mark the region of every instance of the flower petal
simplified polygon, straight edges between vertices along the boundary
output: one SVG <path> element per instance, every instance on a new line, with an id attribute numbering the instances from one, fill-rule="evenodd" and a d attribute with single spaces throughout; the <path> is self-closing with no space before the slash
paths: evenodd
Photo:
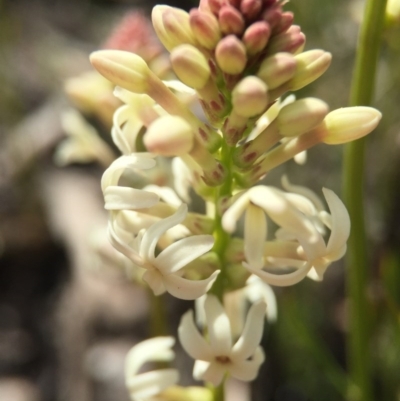
<path id="1" fill-rule="evenodd" d="M 210 339 L 210 343 L 213 350 L 214 355 L 219 356 L 229 356 L 232 348 L 232 337 L 229 319 L 223 307 L 219 301 L 218 298 L 213 295 L 208 295 L 204 304 L 206 316 L 208 333 Z"/>
<path id="2" fill-rule="evenodd" d="M 349 237 L 350 233 L 350 218 L 347 210 L 345 206 L 338 196 L 331 190 L 323 187 L 323 192 L 328 205 L 331 212 L 331 217 L 332 221 L 331 234 L 328 242 L 327 249 L 327 253 L 329 253 L 342 249 L 346 243 Z"/>
<path id="3" fill-rule="evenodd" d="M 254 268 L 243 261 L 243 265 L 250 273 L 254 274 L 264 281 L 265 283 L 276 286 L 290 286 L 296 284 L 305 278 L 308 272 L 311 268 L 310 263 L 305 263 L 302 267 L 295 271 L 291 273 L 285 274 L 277 274 L 269 273 L 265 271 L 258 269 Z"/>
<path id="4" fill-rule="evenodd" d="M 217 270 L 209 278 L 202 280 L 190 280 L 180 277 L 175 274 L 170 274 L 163 277 L 163 281 L 167 291 L 172 295 L 180 299 L 189 300 L 193 300 L 203 295 L 210 289 L 217 277 L 220 272 L 221 271 Z"/>
<path id="5" fill-rule="evenodd" d="M 129 246 L 118 237 L 120 236 L 117 235 L 112 221 L 109 221 L 108 226 L 108 237 L 110 242 L 115 249 L 124 255 L 134 263 L 138 265 L 138 266 L 142 266 L 144 262 L 136 250 Z"/>
<path id="6" fill-rule="evenodd" d="M 180 342 L 185 351 L 194 359 L 198 360 L 209 361 L 213 360 L 214 355 L 213 354 L 210 346 L 199 332 L 194 322 L 193 312 L 191 309 L 182 316 L 178 330 L 178 334 Z"/>
<path id="7" fill-rule="evenodd" d="M 261 347 L 258 347 L 252 359 L 236 363 L 231 364 L 228 370 L 231 375 L 236 378 L 243 381 L 249 381 L 253 380 L 257 377 L 259 369 L 261 365 L 264 361 L 265 357 Z"/>
<path id="8" fill-rule="evenodd" d="M 179 379 L 179 372 L 175 369 L 162 369 L 158 370 L 140 374 L 130 378 L 126 381 L 126 385 L 130 393 L 133 400 L 144 400 L 149 398 L 161 392 L 165 389 L 177 383 Z"/>
<path id="9" fill-rule="evenodd" d="M 226 366 L 215 362 L 213 362 L 208 365 L 208 367 L 197 377 L 207 382 L 211 383 L 215 386 L 219 386 L 221 383 L 224 377 L 226 370 Z"/>
<path id="10" fill-rule="evenodd" d="M 209 251 L 210 251 L 214 243 L 214 238 L 210 235 L 197 235 L 186 238 L 184 238 L 172 244 L 159 254 L 156 259 L 156 267 L 164 274 L 168 274 L 173 273 L 179 270 L 195 259 Z"/>
<path id="11" fill-rule="evenodd" d="M 158 296 L 166 292 L 166 289 L 163 281 L 162 276 L 157 270 L 158 269 L 151 269 L 153 270 L 148 270 L 143 274 L 142 279 L 147 283 L 154 293 L 155 296 Z"/>
<path id="12" fill-rule="evenodd" d="M 104 173 L 102 177 L 101 184 L 102 189 L 103 193 L 107 187 L 111 185 L 118 185 L 118 181 L 125 169 L 132 170 L 144 170 L 153 168 L 156 164 L 155 160 L 154 160 L 150 154 L 140 155 L 136 155 L 132 154 L 127 156 L 122 156 L 115 160 Z"/>
<path id="13" fill-rule="evenodd" d="M 232 357 L 235 361 L 248 359 L 253 354 L 260 343 L 262 336 L 264 325 L 264 317 L 266 308 L 266 304 L 262 301 L 255 302 L 248 312 L 244 328 L 242 334 L 232 348 Z"/>
<path id="14" fill-rule="evenodd" d="M 135 375 L 136 375 L 144 364 L 150 361 L 171 361 L 175 355 L 171 347 L 175 344 L 175 338 L 171 336 L 167 337 L 157 337 L 142 341 L 131 348 L 125 359 L 125 372 L 126 380 Z"/>
<path id="15" fill-rule="evenodd" d="M 187 213 L 187 204 L 182 204 L 174 214 L 156 223 L 149 227 L 143 237 L 140 250 L 140 255 L 149 260 L 153 261 L 155 257 L 154 254 L 157 243 L 160 237 L 169 229 L 177 225 L 182 222 L 185 218 Z"/>
<path id="16" fill-rule="evenodd" d="M 244 234 L 244 251 L 246 259 L 252 266 L 262 268 L 264 264 L 264 258 L 263 256 L 265 243 L 267 232 L 267 225 L 264 211 L 260 208 L 252 204 L 249 204 L 246 210 Z"/>
<path id="17" fill-rule="evenodd" d="M 235 232 L 237 222 L 246 209 L 250 201 L 249 198 L 249 191 L 245 191 L 239 198 L 235 200 L 233 204 L 227 209 L 222 218 L 222 225 L 225 230 L 230 233 Z"/>
<path id="18" fill-rule="evenodd" d="M 112 186 L 108 186 L 104 192 L 105 208 L 107 210 L 132 210 L 146 208 L 150 207 L 154 205 L 159 202 L 159 197 L 155 193 L 133 188 L 128 187 Z"/>

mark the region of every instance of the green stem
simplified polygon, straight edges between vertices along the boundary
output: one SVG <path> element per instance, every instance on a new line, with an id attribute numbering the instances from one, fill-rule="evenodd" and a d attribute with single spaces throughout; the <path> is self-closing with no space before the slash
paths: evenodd
<path id="1" fill-rule="evenodd" d="M 150 307 L 150 331 L 151 337 L 164 336 L 168 335 L 168 330 L 166 316 L 165 299 L 165 295 L 158 296 L 154 296 L 151 290 L 148 293 L 151 304 Z"/>
<path id="2" fill-rule="evenodd" d="M 222 303 L 223 300 L 224 288 L 226 285 L 227 278 L 225 252 L 229 244 L 230 236 L 222 227 L 222 215 L 219 207 L 221 203 L 221 200 L 229 198 L 232 194 L 233 175 L 232 174 L 232 156 L 234 148 L 229 146 L 224 142 L 221 149 L 221 161 L 225 168 L 226 168 L 227 174 L 225 181 L 216 191 L 215 201 L 216 209 L 214 223 L 214 234 L 215 242 L 213 250 L 218 255 L 220 263 L 220 273 L 210 292 L 217 296 Z"/>
<path id="3" fill-rule="evenodd" d="M 225 378 L 222 383 L 218 386 L 216 387 L 212 387 L 213 397 L 213 401 L 224 401 L 225 399 Z"/>
<path id="4" fill-rule="evenodd" d="M 349 396 L 351 400 L 369 401 L 373 399 L 372 383 L 370 378 L 369 341 L 370 334 L 369 313 L 369 307 L 366 293 L 367 285 L 367 269 L 368 263 L 364 223 L 363 192 L 363 181 L 365 150 L 365 140 L 361 139 L 346 145 L 343 170 L 344 196 L 352 223 L 352 232 L 348 244 L 348 250 L 346 258 L 347 268 L 347 289 L 350 300 L 350 310 L 349 323 L 350 327 L 348 343 L 348 359 L 350 376 L 356 388 L 351 389 Z M 386 4 L 386 0 L 367 0 L 365 8 L 364 18 L 360 32 L 350 98 L 350 106 L 362 105 L 366 106 L 371 104 L 373 95 L 377 63 L 381 40 Z"/>

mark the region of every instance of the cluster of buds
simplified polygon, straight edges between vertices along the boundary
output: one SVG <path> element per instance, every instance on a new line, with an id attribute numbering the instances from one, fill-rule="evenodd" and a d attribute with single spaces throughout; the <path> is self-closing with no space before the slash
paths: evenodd
<path id="1" fill-rule="evenodd" d="M 110 211 L 109 236 L 112 245 L 132 263 L 156 296 L 166 292 L 182 300 L 203 299 L 208 336 L 208 341 L 197 330 L 191 312 L 183 315 L 179 329 L 179 337 L 184 349 L 195 359 L 194 377 L 218 386 L 227 374 L 245 381 L 254 380 L 265 355 L 259 346 L 267 302 L 269 309 L 270 287 L 295 285 L 306 277 L 321 281 L 328 266 L 344 255 L 350 230 L 349 216 L 343 202 L 329 189 L 323 189 L 329 212 L 317 194 L 304 187 L 293 185 L 283 176 L 282 189 L 259 184 L 260 179 L 277 166 L 300 155 L 318 143 L 341 144 L 365 136 L 377 126 L 381 116 L 377 110 L 366 107 L 344 108 L 330 112 L 326 102 L 313 98 L 297 100 L 291 97 L 281 100 L 282 95 L 302 88 L 320 77 L 330 64 L 331 54 L 321 50 L 303 51 L 305 36 L 293 22 L 293 13 L 283 11 L 283 2 L 276 0 L 202 0 L 199 7 L 188 12 L 167 6 L 155 6 L 152 15 L 154 30 L 169 53 L 176 79 L 162 80 L 138 54 L 124 51 L 106 50 L 93 53 L 90 58 L 93 66 L 117 87 L 114 93 L 124 104 L 114 113 L 112 137 L 122 154 L 104 173 L 102 184 L 106 209 Z M 249 299 L 253 303 L 246 318 L 241 317 L 239 325 L 227 317 L 233 304 L 227 295 L 234 290 L 242 299 L 240 310 L 244 310 L 247 288 L 254 285 L 254 279 L 262 289 L 259 297 Z M 175 190 L 152 178 L 161 157 L 172 157 L 172 173 Z M 204 199 L 207 211 L 205 215 L 188 210 L 191 189 Z M 233 237 L 238 221 L 244 213 L 244 238 Z M 149 182 L 139 188 L 132 185 L 145 171 Z M 163 384 L 157 399 L 168 399 Z M 274 234 L 268 230 L 271 221 L 278 227 Z"/>

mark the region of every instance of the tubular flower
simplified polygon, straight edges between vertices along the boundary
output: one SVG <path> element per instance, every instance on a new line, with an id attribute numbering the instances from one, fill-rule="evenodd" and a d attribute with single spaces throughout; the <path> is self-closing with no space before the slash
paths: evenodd
<path id="1" fill-rule="evenodd" d="M 161 369 L 149 372 L 138 374 L 141 367 L 148 362 L 167 362 L 172 360 L 175 355 L 171 348 L 175 342 L 174 337 L 156 337 L 144 341 L 134 346 L 129 352 L 126 357 L 125 364 L 125 382 L 129 392 L 132 401 L 149 401 L 157 399 L 156 397 L 164 390 L 176 384 L 179 379 L 179 374 L 177 370 L 171 368 Z"/>
<path id="2" fill-rule="evenodd" d="M 215 386 L 219 385 L 227 373 L 240 380 L 251 381 L 257 376 L 258 370 L 264 359 L 264 353 L 259 345 L 262 336 L 266 304 L 261 301 L 254 303 L 249 311 L 243 331 L 239 339 L 233 344 L 230 321 L 218 299 L 212 295 L 208 295 L 204 303 L 209 342 L 202 337 L 195 325 L 193 315 L 193 311 L 189 311 L 182 317 L 178 332 L 181 344 L 187 353 L 196 360 L 193 373 L 195 379 L 211 382 Z"/>
<path id="3" fill-rule="evenodd" d="M 109 225 L 109 236 L 113 246 L 140 267 L 146 269 L 142 279 L 151 287 L 155 295 L 160 295 L 166 291 L 177 298 L 191 300 L 199 297 L 207 292 L 220 272 L 215 270 L 207 279 L 195 281 L 189 280 L 182 277 L 179 271 L 189 263 L 210 250 L 214 243 L 213 237 L 209 235 L 197 235 L 182 239 L 174 243 L 163 250 L 156 257 L 155 250 L 158 242 L 161 236 L 168 230 L 182 222 L 185 218 L 187 213 L 187 206 L 183 203 L 174 215 L 157 222 L 151 226 L 143 233 L 143 231 L 139 233 L 131 244 L 119 236 L 112 218 Z"/>

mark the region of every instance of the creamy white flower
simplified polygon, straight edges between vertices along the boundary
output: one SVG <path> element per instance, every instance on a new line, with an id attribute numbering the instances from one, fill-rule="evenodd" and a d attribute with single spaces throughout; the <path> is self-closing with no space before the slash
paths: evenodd
<path id="1" fill-rule="evenodd" d="M 105 201 L 105 209 L 110 210 L 139 209 L 151 207 L 159 201 L 158 195 L 153 192 L 149 192 L 144 190 L 128 187 L 118 185 L 120 179 L 123 174 L 137 174 L 142 170 L 152 169 L 156 163 L 152 155 L 148 154 L 132 154 L 128 156 L 122 156 L 115 160 L 104 173 L 101 181 L 101 185 Z"/>
<path id="2" fill-rule="evenodd" d="M 195 361 L 193 375 L 195 379 L 211 382 L 214 386 L 218 386 L 222 381 L 226 373 L 238 379 L 245 381 L 250 381 L 256 378 L 260 366 L 264 360 L 264 354 L 262 349 L 259 345 L 262 336 L 264 320 L 263 316 L 265 312 L 265 303 L 260 301 L 252 305 L 247 316 L 246 322 L 241 336 L 234 344 L 229 319 L 218 299 L 212 295 L 208 295 L 204 303 L 207 325 L 209 342 L 200 334 L 194 323 L 193 311 L 189 311 L 182 317 L 178 332 L 180 341 L 185 350 Z"/>
<path id="3" fill-rule="evenodd" d="M 350 221 L 346 208 L 337 196 L 331 191 L 327 189 L 323 190 L 333 216 L 320 213 L 320 222 L 314 218 L 317 214 L 314 203 L 302 195 L 291 193 L 285 193 L 275 188 L 262 186 L 256 186 L 242 194 L 228 209 L 225 213 L 222 220 L 223 227 L 229 232 L 233 232 L 240 216 L 246 209 L 244 245 L 244 252 L 246 260 L 243 264 L 245 268 L 262 279 L 266 283 L 278 286 L 287 286 L 299 283 L 308 273 L 312 278 L 321 280 L 326 269 L 332 261 L 338 260 L 344 255 L 350 228 Z M 287 239 L 296 241 L 299 245 L 298 254 L 298 259 L 293 259 L 290 241 L 288 245 L 288 257 L 268 258 L 270 263 L 274 263 L 278 267 L 291 267 L 296 269 L 286 274 L 275 274 L 262 270 L 265 265 L 264 251 L 267 228 L 262 210 L 279 226 Z M 331 233 L 328 244 L 326 245 L 320 228 L 321 222 L 331 228 Z"/>
<path id="4" fill-rule="evenodd" d="M 233 337 L 239 337 L 244 327 L 249 302 L 252 304 L 261 299 L 266 304 L 265 317 L 270 324 L 276 322 L 278 313 L 277 306 L 277 301 L 272 288 L 258 277 L 253 274 L 246 282 L 244 287 L 234 291 L 228 292 L 224 294 L 224 303 L 225 311 L 229 319 L 231 325 L 231 329 Z M 204 310 L 204 303 L 207 295 L 205 295 L 195 300 L 195 308 L 196 322 L 198 326 L 203 327 L 206 325 L 206 318 Z"/>
<path id="5" fill-rule="evenodd" d="M 174 337 L 158 337 L 146 340 L 138 344 L 131 349 L 127 355 L 125 362 L 125 382 L 129 392 L 132 401 L 151 401 L 159 398 L 155 397 L 167 388 L 176 384 L 179 379 L 179 374 L 176 369 L 168 368 L 137 374 L 144 364 L 148 362 L 167 362 L 172 360 L 175 355 L 171 348 L 175 342 Z"/>
<path id="6" fill-rule="evenodd" d="M 179 271 L 189 263 L 210 250 L 215 242 L 211 235 L 196 235 L 182 239 L 170 245 L 156 256 L 155 250 L 160 238 L 166 231 L 179 224 L 185 219 L 187 212 L 187 204 L 181 204 L 176 213 L 154 224 L 144 231 L 139 232 L 133 241 L 129 242 L 129 238 L 117 231 L 116 225 L 111 221 L 109 225 L 109 234 L 110 240 L 114 247 L 146 271 L 143 275 L 143 280 L 148 283 L 155 295 L 160 295 L 166 291 L 177 298 L 191 300 L 199 297 L 207 292 L 220 272 L 216 270 L 208 279 L 194 281 L 183 278 Z"/>
<path id="7" fill-rule="evenodd" d="M 294 205 L 294 201 L 298 199 L 296 194 L 287 194 L 276 188 L 264 186 L 256 186 L 241 194 L 231 206 L 227 210 L 223 216 L 222 220 L 222 224 L 225 230 L 232 233 L 236 227 L 236 223 L 242 214 L 246 211 L 245 223 L 244 246 L 244 252 L 247 263 L 243 263 L 245 267 L 254 274 L 254 270 L 268 284 L 280 286 L 288 286 L 296 283 L 303 279 L 310 269 L 310 266 L 306 266 L 302 263 L 301 268 L 291 273 L 279 275 L 266 272 L 261 270 L 265 264 L 264 257 L 264 250 L 267 231 L 267 226 L 264 212 L 278 225 L 283 228 L 296 238 L 301 235 L 312 243 L 317 240 L 319 234 L 310 220 Z M 308 202 L 298 202 L 302 208 L 313 207 L 310 201 L 304 200 Z"/>

